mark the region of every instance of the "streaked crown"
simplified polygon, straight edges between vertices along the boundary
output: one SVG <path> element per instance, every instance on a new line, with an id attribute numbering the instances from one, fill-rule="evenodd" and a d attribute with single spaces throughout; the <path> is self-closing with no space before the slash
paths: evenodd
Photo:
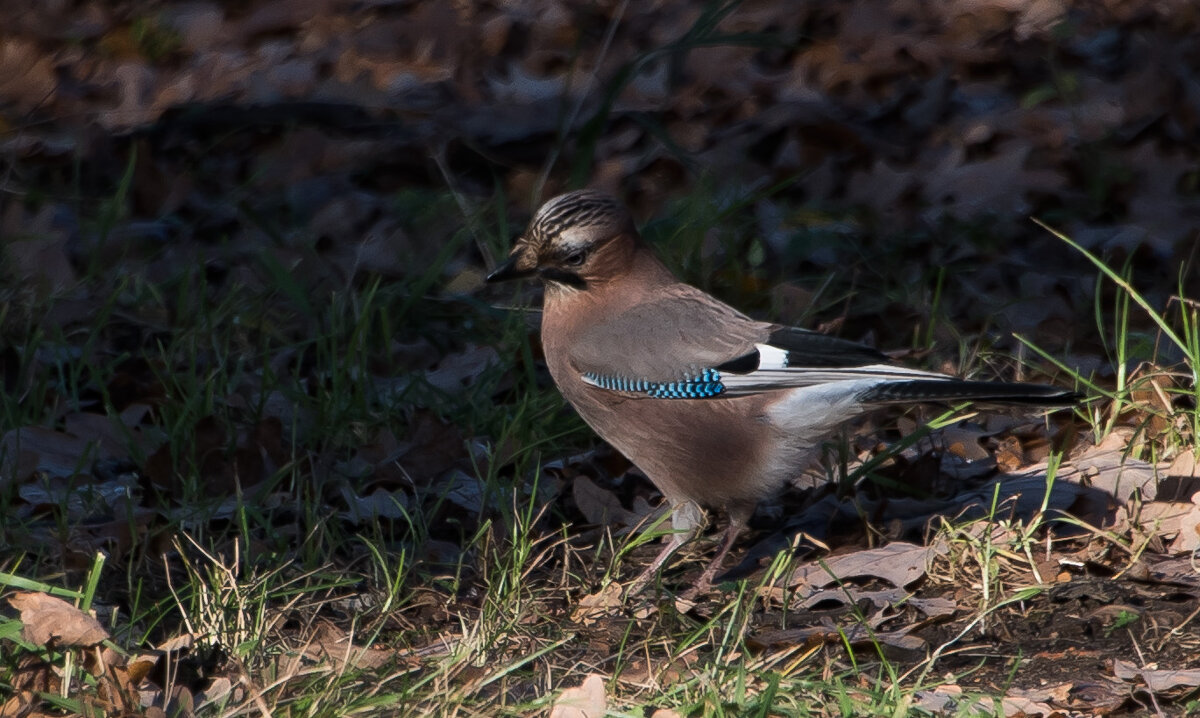
<path id="1" fill-rule="evenodd" d="M 555 197 L 543 204 L 533 218 L 526 232 L 525 239 L 538 248 L 553 244 L 558 251 L 571 251 L 577 248 L 585 248 L 598 240 L 605 239 L 632 228 L 632 220 L 625 208 L 613 197 L 598 191 L 585 189 L 572 192 Z"/>
<path id="2" fill-rule="evenodd" d="M 630 264 L 640 243 L 631 216 L 617 200 L 603 193 L 592 190 L 580 190 L 552 198 L 538 210 L 524 234 L 518 238 L 508 258 L 488 275 L 489 283 L 538 275 L 552 291 L 586 289 L 590 282 L 603 281 L 620 276 Z"/>

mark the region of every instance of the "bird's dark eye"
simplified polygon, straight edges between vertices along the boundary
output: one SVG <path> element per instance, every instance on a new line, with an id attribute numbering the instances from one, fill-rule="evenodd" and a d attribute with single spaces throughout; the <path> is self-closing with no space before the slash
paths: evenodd
<path id="1" fill-rule="evenodd" d="M 570 266 L 577 267 L 582 265 L 586 257 L 586 252 L 581 250 L 568 255 L 563 261 L 565 265 Z"/>

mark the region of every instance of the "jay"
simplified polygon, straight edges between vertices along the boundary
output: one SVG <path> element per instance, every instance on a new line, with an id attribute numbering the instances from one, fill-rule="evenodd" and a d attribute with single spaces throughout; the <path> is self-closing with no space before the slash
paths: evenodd
<path id="1" fill-rule="evenodd" d="M 972 400 L 1050 406 L 1074 403 L 1075 393 L 1055 386 L 972 381 L 896 365 L 874 348 L 811 331 L 754 320 L 712 296 L 677 280 L 640 237 L 628 212 L 614 197 L 585 189 L 556 197 L 541 206 L 505 261 L 486 278 L 490 282 L 537 276 L 545 287 L 541 334 L 548 369 L 561 393 L 593 430 L 638 466 L 671 504 L 674 534 L 629 591 L 640 590 L 679 547 L 701 528 L 703 507 L 726 511 L 730 522 L 716 554 L 695 586 L 708 586 L 759 500 L 778 491 L 812 459 L 820 444 L 844 422 L 884 404 Z"/>

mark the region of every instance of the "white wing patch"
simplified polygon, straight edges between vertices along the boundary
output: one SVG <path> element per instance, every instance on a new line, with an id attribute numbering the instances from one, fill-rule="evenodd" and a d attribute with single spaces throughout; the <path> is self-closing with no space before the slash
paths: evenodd
<path id="1" fill-rule="evenodd" d="M 788 368 L 789 352 L 785 350 L 766 344 L 756 344 L 755 346 L 759 354 L 759 371 L 768 370 L 776 370 Z"/>

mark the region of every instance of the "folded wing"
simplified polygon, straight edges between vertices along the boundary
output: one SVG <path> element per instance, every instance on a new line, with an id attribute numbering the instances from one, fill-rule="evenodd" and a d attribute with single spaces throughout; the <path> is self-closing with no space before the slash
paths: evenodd
<path id="1" fill-rule="evenodd" d="M 856 401 L 865 404 L 928 402 L 974 399 L 1004 403 L 1067 404 L 1078 398 L 1072 392 L 1052 386 L 959 380 L 951 376 L 891 364 L 886 356 L 871 347 L 802 329 L 757 322 L 687 285 L 678 285 L 654 301 L 638 305 L 590 328 L 572 348 L 571 360 L 585 382 L 599 390 L 657 399 L 699 399 L 743 396 L 843 382 Z"/>

